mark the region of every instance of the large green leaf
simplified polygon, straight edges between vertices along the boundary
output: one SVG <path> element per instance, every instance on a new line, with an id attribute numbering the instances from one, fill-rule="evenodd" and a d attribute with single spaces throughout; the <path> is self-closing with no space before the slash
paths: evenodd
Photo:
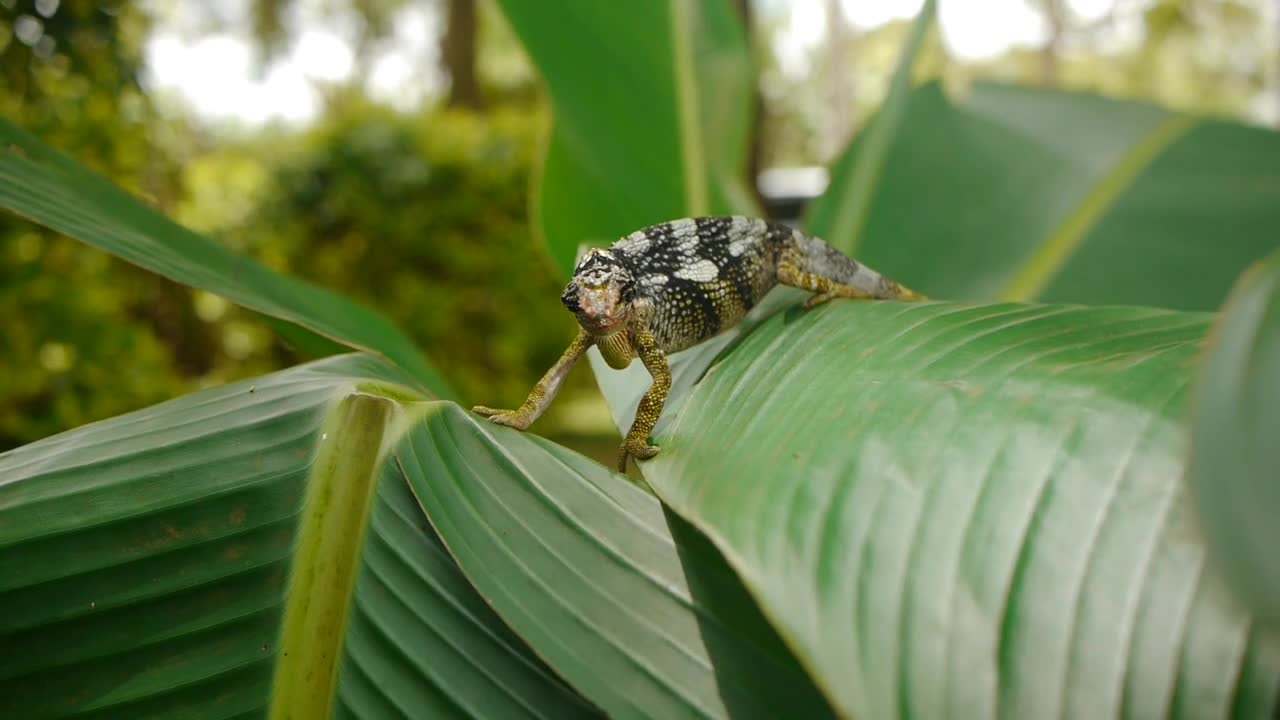
<path id="1" fill-rule="evenodd" d="M 714 540 L 841 713 L 860 716 L 933 715 L 1256 715 L 1272 712 L 1280 679 L 1280 650 L 1252 627 L 1210 562 L 1181 485 L 1186 385 L 1207 318 L 1131 308 L 836 304 L 806 316 L 794 310 L 760 320 L 795 301 L 796 292 L 779 291 L 744 326 L 673 358 L 674 388 L 656 437 L 664 452 L 640 468 L 659 495 Z M 959 105 L 928 84 L 907 96 L 891 95 L 889 119 L 879 118 L 840 162 L 808 225 L 886 273 L 932 296 L 1124 302 L 1206 310 L 1217 305 L 1236 272 L 1277 244 L 1277 135 L 1243 126 L 1181 117 L 1152 107 L 1069 94 L 981 85 Z M 671 169 L 651 140 L 657 131 L 628 119 L 598 124 L 607 134 L 558 124 L 550 148 L 541 207 L 545 225 L 579 223 L 571 232 L 548 234 L 563 268 L 581 240 L 600 242 L 675 213 L 642 208 L 636 200 L 670 188 Z M 578 44 L 620 34 L 603 25 L 588 39 L 531 38 L 529 23 L 556 21 L 531 15 L 512 19 L 547 80 L 560 116 L 576 81 L 602 118 L 616 104 L 588 78 L 620 77 L 627 93 L 637 76 L 625 63 L 644 54 L 577 53 Z M 618 374 L 591 356 L 620 428 L 628 426 L 649 376 L 638 363 Z M 559 163 L 576 146 L 581 166 L 606 157 L 599 173 Z M 649 158 L 616 160 L 630 147 L 646 148 Z"/>
<path id="2" fill-rule="evenodd" d="M 410 431 L 395 455 L 446 545 L 476 588 L 544 660 L 612 717 L 822 717 L 830 714 L 829 707 L 765 620 L 717 551 L 678 518 L 667 516 L 654 498 L 597 464 L 541 438 L 487 423 L 448 403 L 434 403 L 423 422 Z"/>
<path id="3" fill-rule="evenodd" d="M 499 5 L 544 78 L 554 109 L 554 126 L 549 139 L 535 201 L 539 229 L 558 269 L 568 274 L 580 243 L 607 244 L 640 227 L 684 216 L 735 211 L 752 213 L 755 204 L 743 181 L 754 80 L 743 26 L 728 0 L 656 0 L 652 2 L 560 2 L 551 13 L 545 3 L 528 0 L 499 0 Z"/>
<path id="4" fill-rule="evenodd" d="M 397 463 L 387 462 L 364 549 L 364 566 L 357 584 L 338 687 L 336 715 L 372 718 L 399 717 L 541 717 L 554 719 L 595 716 L 599 713 L 573 694 L 523 648 L 525 644 L 502 624 L 463 576 L 426 520 Z"/>
<path id="5" fill-rule="evenodd" d="M 981 84 L 960 102 L 950 101 L 934 83 L 915 90 L 875 188 L 872 206 L 855 250 L 858 258 L 932 297 L 952 299 L 996 299 L 1150 305 L 1204 311 L 1218 307 L 1239 272 L 1280 245 L 1280 134 L 1227 122 L 1180 116 L 1153 106 L 1080 94 Z M 831 214 L 818 209 L 807 229 L 819 235 L 840 231 Z M 855 141 L 838 166 L 861 163 L 874 136 Z M 841 198 L 849 190 L 837 175 L 827 195 Z"/>
<path id="6" fill-rule="evenodd" d="M 0 455 L 0 647 L 0 717 L 235 717 L 268 711 L 318 718 L 332 701 L 339 649 L 347 653 L 336 683 L 339 708 L 362 717 L 387 717 L 387 707 L 415 716 L 476 712 L 493 716 L 565 717 L 589 708 L 549 672 L 503 625 L 446 558 L 396 471 L 384 477 L 365 533 L 382 440 L 407 420 L 389 422 L 392 398 L 411 400 L 410 376 L 368 356 L 344 356 L 191 396 L 82 428 Z"/>
<path id="7" fill-rule="evenodd" d="M 1280 252 L 1243 275 L 1218 323 L 1196 395 L 1192 452 L 1188 475 L 1205 530 L 1220 562 L 1255 610 L 1271 626 L 1280 626 L 1280 565 L 1275 552 L 1280 546 L 1280 523 L 1276 523 L 1280 505 L 1280 444 L 1275 441 L 1280 422 Z"/>
<path id="8" fill-rule="evenodd" d="M 841 713 L 859 717 L 956 714 L 967 717 L 1023 716 L 1259 716 L 1271 712 L 1280 693 L 1280 644 L 1256 629 L 1209 560 L 1180 478 L 1187 439 L 1183 418 L 1194 361 L 1208 324 L 1207 316 L 1141 308 L 834 302 L 811 313 L 794 309 L 768 318 L 709 370 L 655 440 L 664 450 L 640 467 L 660 497 L 711 537 Z"/>
<path id="9" fill-rule="evenodd" d="M 656 499 L 567 449 L 473 419 L 452 403 L 422 402 L 403 386 L 410 377 L 368 356 L 344 356 L 188 397 L 51 438 L 0 456 L 0 643 L 30 650 L 0 658 L 0 717 L 58 717 L 82 713 L 140 717 L 228 717 L 269 712 L 273 717 L 386 716 L 575 717 L 599 714 L 560 679 L 560 675 L 613 715 L 726 716 L 830 715 L 830 708 L 715 549 L 683 521 L 664 515 Z M 410 482 L 470 577 L 465 578 L 427 521 Z M 381 459 L 406 431 L 394 461 Z"/>
<path id="10" fill-rule="evenodd" d="M 273 271 L 179 225 L 4 119 L 0 121 L 0 207 L 11 211 L 185 285 L 208 290 L 252 310 L 301 326 L 293 339 L 308 330 L 347 346 L 380 354 L 411 373 L 418 382 L 438 397 L 452 397 L 452 391 L 409 339 L 385 317 L 325 289 Z"/>

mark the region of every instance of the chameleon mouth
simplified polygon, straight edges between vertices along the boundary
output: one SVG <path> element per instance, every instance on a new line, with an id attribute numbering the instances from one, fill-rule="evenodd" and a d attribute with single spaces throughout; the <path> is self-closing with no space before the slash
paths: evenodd
<path id="1" fill-rule="evenodd" d="M 585 323 L 586 328 L 595 335 L 608 335 L 618 333 L 623 324 L 624 318 L 616 318 L 608 316 L 602 316 L 600 317 L 589 317 Z"/>

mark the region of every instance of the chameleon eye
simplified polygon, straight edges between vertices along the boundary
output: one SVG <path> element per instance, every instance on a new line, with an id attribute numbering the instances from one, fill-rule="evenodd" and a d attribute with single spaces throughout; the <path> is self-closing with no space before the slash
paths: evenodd
<path id="1" fill-rule="evenodd" d="M 579 311 L 580 307 L 578 300 L 578 293 L 574 283 L 570 282 L 566 287 L 562 293 L 560 299 L 562 303 L 566 308 L 575 313 Z"/>

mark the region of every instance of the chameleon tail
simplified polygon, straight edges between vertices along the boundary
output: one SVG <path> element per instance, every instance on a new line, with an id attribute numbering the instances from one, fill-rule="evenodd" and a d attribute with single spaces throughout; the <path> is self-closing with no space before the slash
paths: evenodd
<path id="1" fill-rule="evenodd" d="M 876 299 L 918 301 L 928 298 L 884 276 L 872 269 L 848 257 L 820 239 L 806 235 L 794 230 L 785 242 L 782 253 L 783 262 L 791 261 L 800 273 L 820 278 L 825 278 L 852 288 Z"/>

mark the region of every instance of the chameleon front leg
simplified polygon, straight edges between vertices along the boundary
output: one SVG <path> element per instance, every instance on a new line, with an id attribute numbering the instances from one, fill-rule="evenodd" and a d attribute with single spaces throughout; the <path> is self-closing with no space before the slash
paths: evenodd
<path id="1" fill-rule="evenodd" d="M 619 449 L 617 466 L 620 472 L 626 472 L 628 457 L 634 457 L 638 460 L 651 458 L 659 452 L 659 447 L 648 445 L 648 439 L 661 413 L 671 387 L 672 377 L 666 357 L 648 328 L 640 328 L 633 332 L 635 347 L 639 356 L 652 379 L 652 383 L 641 399 L 635 418 Z"/>
<path id="2" fill-rule="evenodd" d="M 494 422 L 521 430 L 525 430 L 544 412 L 556 395 L 562 382 L 577 361 L 592 344 L 592 336 L 585 330 L 580 327 L 577 335 L 558 361 L 549 369 L 534 387 L 523 404 L 517 410 L 503 410 L 480 406 L 474 407 L 472 411 Z"/>

